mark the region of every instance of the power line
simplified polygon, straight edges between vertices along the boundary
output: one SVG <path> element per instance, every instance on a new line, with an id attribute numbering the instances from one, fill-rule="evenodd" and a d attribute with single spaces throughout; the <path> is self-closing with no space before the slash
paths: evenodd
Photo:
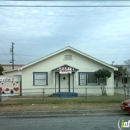
<path id="1" fill-rule="evenodd" d="M 71 17 L 74 16 L 88 16 L 84 14 L 63 14 L 59 15 L 61 14 L 57 15 L 58 14 L 54 15 L 43 15 L 42 13 L 42 16 L 55 16 L 53 17 L 58 16 L 63 16 L 61 17 L 66 16 L 68 16 L 66 17 L 71 16 Z M 116 9 L 118 10 L 105 11 L 102 13 L 94 13 L 93 15 L 99 14 L 103 14 L 107 13 L 116 12 L 122 11 L 128 9 L 130 9 L 130 8 L 126 7 L 128 8 Z M 12 10 L 5 8 L 0 8 L 1 9 L 3 9 L 8 11 L 12 11 L 13 13 L 17 13 L 17 14 L 22 10 Z M 27 11 L 24 11 L 24 13 L 28 14 L 32 14 L 30 15 L 34 14 Z"/>
<path id="2" fill-rule="evenodd" d="M 23 58 L 27 57 L 25 58 L 30 57 L 36 57 L 34 58 L 45 57 L 41 55 L 42 56 L 36 56 L 30 55 L 26 55 L 14 53 L 17 58 L 17 56 L 21 57 L 25 57 Z M 108 56 L 112 56 L 114 54 L 109 54 L 105 53 L 104 55 L 104 53 L 100 53 L 100 56 L 101 55 Z M 118 56 L 120 56 L 129 55 L 130 53 L 122 54 L 119 53 Z M 97 54 L 95 55 L 99 54 L 99 52 L 95 52 L 94 54 Z M 1 55 L 6 55 L 4 54 L 0 54 Z M 91 56 L 93 54 L 92 52 Z M 8 53 L 8 55 L 9 55 L 9 54 Z"/>
<path id="3" fill-rule="evenodd" d="M 130 7 L 130 5 L 76 5 L 78 6 L 72 5 L 0 5 L 0 7 L 47 7 L 45 8 L 52 7 L 56 8 L 61 7 L 69 7 L 73 8 L 71 7 L 75 8 L 79 7 L 77 8 L 82 7 L 82 8 L 85 7 L 83 8 L 89 7 L 93 7 L 100 8 L 104 7 L 102 8 L 107 7 Z"/>
<path id="4" fill-rule="evenodd" d="M 109 1 L 118 1 L 116 2 L 121 1 L 123 0 L 43 0 L 41 1 L 50 2 L 48 1 L 53 1 L 54 2 L 56 1 L 60 2 L 58 1 L 63 2 L 67 2 L 65 1 L 70 2 L 76 2 L 74 1 L 79 2 L 83 1 L 82 2 L 86 1 L 84 2 L 89 1 L 90 2 L 91 1 L 95 1 L 93 2 L 98 1 L 106 1 L 104 2 Z M 36 2 L 40 1 L 42 0 L 27 0 L 25 1 L 38 1 Z M 17 1 L 24 1 L 22 0 L 14 0 Z M 3 0 L 5 1 L 11 1 L 9 0 Z M 124 1 L 128 1 L 130 0 L 126 0 Z M 0 0 L 1 2 L 2 0 Z"/>
<path id="5" fill-rule="evenodd" d="M 37 57 L 39 56 L 32 55 L 28 55 L 15 53 L 15 55 L 26 56 Z"/>
<path id="6" fill-rule="evenodd" d="M 2 47 L 3 46 L 0 46 L 6 56 L 9 60 L 10 62 L 10 59 Z"/>
<path id="7" fill-rule="evenodd" d="M 29 57 L 40 57 L 38 56 L 32 55 L 28 55 L 15 53 L 14 52 L 15 56 L 16 56 Z M 0 52 L 0 55 L 5 55 L 5 54 L 1 54 Z M 8 55 L 9 55 L 11 54 L 6 54 Z"/>

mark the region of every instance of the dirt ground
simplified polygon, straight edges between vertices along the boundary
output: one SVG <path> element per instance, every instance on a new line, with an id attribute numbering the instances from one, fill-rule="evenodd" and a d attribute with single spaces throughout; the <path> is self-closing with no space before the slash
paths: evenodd
<path id="1" fill-rule="evenodd" d="M 0 108 L 0 112 L 9 112 L 16 111 L 14 112 L 21 111 L 57 111 L 64 110 L 62 111 L 69 110 L 120 110 L 120 104 L 118 103 L 108 103 L 110 104 L 102 103 L 93 103 L 95 104 L 90 103 L 84 104 L 85 103 L 81 104 L 83 103 L 79 104 L 31 104 L 15 105 L 2 105 L 1 103 Z"/>

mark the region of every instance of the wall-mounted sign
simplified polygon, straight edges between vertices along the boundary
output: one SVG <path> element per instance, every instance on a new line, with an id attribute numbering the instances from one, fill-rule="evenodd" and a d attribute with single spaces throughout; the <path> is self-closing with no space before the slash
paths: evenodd
<path id="1" fill-rule="evenodd" d="M 71 67 L 60 67 L 59 69 L 59 73 L 62 74 L 68 74 L 72 73 L 72 71 Z"/>

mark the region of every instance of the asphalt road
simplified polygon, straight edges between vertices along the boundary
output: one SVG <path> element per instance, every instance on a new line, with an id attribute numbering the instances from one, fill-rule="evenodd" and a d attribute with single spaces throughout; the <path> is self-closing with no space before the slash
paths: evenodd
<path id="1" fill-rule="evenodd" d="M 117 124 L 118 124 L 118 120 L 122 118 L 126 121 L 128 121 L 130 118 L 130 116 L 127 114 L 123 114 L 117 115 L 119 114 L 116 114 L 112 115 L 92 115 L 81 117 L 59 117 L 41 118 L 0 118 L 0 130 L 119 130 Z M 127 130 L 126 127 L 125 130 Z M 128 129 L 130 129 L 129 127 Z"/>

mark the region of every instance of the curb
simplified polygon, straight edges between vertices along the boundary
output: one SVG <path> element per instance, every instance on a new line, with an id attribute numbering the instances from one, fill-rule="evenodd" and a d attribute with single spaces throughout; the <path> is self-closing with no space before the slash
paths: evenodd
<path id="1" fill-rule="evenodd" d="M 128 114 L 120 110 L 95 110 L 97 111 L 89 110 L 90 111 L 81 110 L 79 111 L 32 111 L 16 112 L 4 112 L 0 113 L 0 118 L 44 118 L 59 117 L 76 117 L 91 116 L 97 116 L 95 115 L 99 116 L 108 115 L 106 116 L 111 115 L 109 116 L 115 115 L 119 115 Z"/>

